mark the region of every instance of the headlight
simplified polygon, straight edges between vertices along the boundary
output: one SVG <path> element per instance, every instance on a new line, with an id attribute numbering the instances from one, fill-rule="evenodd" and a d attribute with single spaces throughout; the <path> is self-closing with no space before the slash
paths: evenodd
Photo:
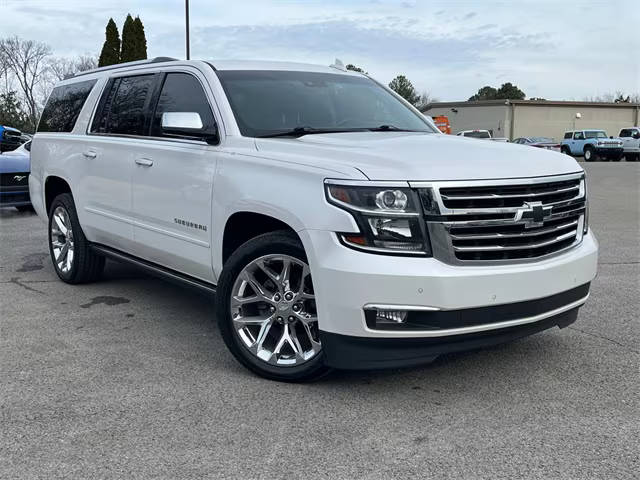
<path id="1" fill-rule="evenodd" d="M 417 194 L 408 187 L 401 187 L 346 185 L 327 180 L 325 185 L 327 198 L 330 203 L 351 213 L 355 219 L 360 231 L 356 233 L 338 233 L 342 243 L 350 247 L 373 252 L 403 255 L 430 255 L 431 252 Z"/>

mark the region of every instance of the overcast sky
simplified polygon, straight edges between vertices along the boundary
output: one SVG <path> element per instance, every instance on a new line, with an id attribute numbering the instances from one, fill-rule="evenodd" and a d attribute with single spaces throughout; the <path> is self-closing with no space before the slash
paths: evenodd
<path id="1" fill-rule="evenodd" d="M 497 86 L 508 81 L 516 84 L 530 97 L 577 100 L 618 90 L 640 94 L 640 0 L 476 1 L 372 0 L 191 0 L 192 58 L 274 59 L 329 64 L 336 58 L 358 65 L 380 80 L 388 82 L 397 74 L 405 74 L 420 92 L 427 91 L 442 100 L 465 100 L 483 85 Z M 56 55 L 98 54 L 104 40 L 104 28 L 109 17 L 113 17 L 120 29 L 128 12 L 141 17 L 146 30 L 149 56 L 184 57 L 184 0 L 127 1 L 117 0 L 88 1 L 70 0 L 0 0 L 0 36 L 15 35 L 48 43 Z"/>

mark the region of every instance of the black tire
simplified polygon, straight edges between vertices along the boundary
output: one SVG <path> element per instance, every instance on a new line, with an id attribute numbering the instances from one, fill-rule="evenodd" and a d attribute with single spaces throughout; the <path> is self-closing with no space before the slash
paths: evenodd
<path id="1" fill-rule="evenodd" d="M 625 156 L 625 160 L 628 162 L 635 162 L 639 160 L 640 158 L 640 153 L 636 153 L 638 154 L 629 154 Z"/>
<path id="2" fill-rule="evenodd" d="M 587 163 L 588 162 L 598 161 L 598 156 L 595 151 L 596 150 L 591 147 L 587 146 L 584 150 L 584 159 Z"/>
<path id="3" fill-rule="evenodd" d="M 562 147 L 561 148 L 561 153 L 571 156 L 571 153 L 569 148 L 565 146 L 564 146 Z"/>
<path id="4" fill-rule="evenodd" d="M 49 212 L 48 228 L 49 248 L 52 261 L 55 270 L 60 279 L 65 282 L 71 284 L 78 284 L 91 282 L 96 280 L 101 276 L 105 263 L 105 258 L 95 253 L 91 250 L 89 241 L 85 237 L 78 219 L 76 210 L 72 195 L 67 193 L 56 196 L 52 203 Z M 58 208 L 62 208 L 67 214 L 71 225 L 73 249 L 73 260 L 70 268 L 67 272 L 63 272 L 56 262 L 52 236 L 52 227 L 54 220 L 54 213 Z"/>
<path id="5" fill-rule="evenodd" d="M 14 207 L 20 212 L 33 212 L 34 210 L 32 206 L 33 205 L 23 205 L 19 206 Z"/>
<path id="6" fill-rule="evenodd" d="M 622 158 L 623 155 L 619 154 L 620 155 L 615 155 L 611 157 L 611 161 L 616 162 L 620 162 Z"/>
<path id="7" fill-rule="evenodd" d="M 265 255 L 278 254 L 291 256 L 307 263 L 307 258 L 303 247 L 296 235 L 286 231 L 278 231 L 261 235 L 250 240 L 237 249 L 226 262 L 218 283 L 216 295 L 216 316 L 220 332 L 225 343 L 236 359 L 243 365 L 254 373 L 267 379 L 286 382 L 305 382 L 315 380 L 327 374 L 330 370 L 325 364 L 323 351 L 318 352 L 315 357 L 298 366 L 280 366 L 272 365 L 258 358 L 243 344 L 234 330 L 233 321 L 231 317 L 231 297 L 236 279 L 247 265 L 256 259 Z"/>

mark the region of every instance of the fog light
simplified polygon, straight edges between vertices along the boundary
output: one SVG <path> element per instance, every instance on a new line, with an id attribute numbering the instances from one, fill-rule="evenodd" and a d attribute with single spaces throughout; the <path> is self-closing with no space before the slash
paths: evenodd
<path id="1" fill-rule="evenodd" d="M 400 324 L 405 322 L 408 315 L 408 311 L 396 310 L 381 310 L 375 309 L 376 319 L 376 323 L 391 323 Z"/>

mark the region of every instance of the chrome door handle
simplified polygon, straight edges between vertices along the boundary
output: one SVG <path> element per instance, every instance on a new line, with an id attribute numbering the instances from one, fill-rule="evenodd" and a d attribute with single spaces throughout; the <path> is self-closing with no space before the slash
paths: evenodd
<path id="1" fill-rule="evenodd" d="M 136 164 L 147 167 L 149 167 L 153 165 L 153 161 L 151 159 L 145 158 L 138 158 L 135 160 Z"/>
<path id="2" fill-rule="evenodd" d="M 84 157 L 92 159 L 97 157 L 97 153 L 95 151 L 91 150 L 87 150 L 82 153 Z"/>

